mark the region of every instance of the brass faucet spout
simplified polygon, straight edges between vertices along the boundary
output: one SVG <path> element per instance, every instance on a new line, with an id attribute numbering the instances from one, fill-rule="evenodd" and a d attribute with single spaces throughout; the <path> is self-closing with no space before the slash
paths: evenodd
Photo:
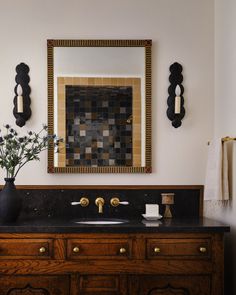
<path id="1" fill-rule="evenodd" d="M 98 206 L 98 211 L 99 213 L 103 213 L 103 207 L 105 202 L 103 198 L 102 197 L 98 197 L 95 201 L 96 206 Z"/>

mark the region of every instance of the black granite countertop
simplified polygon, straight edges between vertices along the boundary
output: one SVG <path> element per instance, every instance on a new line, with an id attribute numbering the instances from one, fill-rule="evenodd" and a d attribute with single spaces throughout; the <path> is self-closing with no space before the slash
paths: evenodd
<path id="1" fill-rule="evenodd" d="M 130 220 L 125 223 L 113 225 L 90 225 L 78 224 L 71 220 L 65 220 L 48 218 L 46 219 L 35 219 L 21 220 L 15 223 L 0 224 L 0 233 L 159 233 L 157 232 L 166 233 L 187 233 L 226 232 L 230 232 L 230 227 L 227 225 L 212 219 L 205 218 L 169 219 L 161 219 L 157 221 L 149 221 L 141 219 L 139 220 Z"/>

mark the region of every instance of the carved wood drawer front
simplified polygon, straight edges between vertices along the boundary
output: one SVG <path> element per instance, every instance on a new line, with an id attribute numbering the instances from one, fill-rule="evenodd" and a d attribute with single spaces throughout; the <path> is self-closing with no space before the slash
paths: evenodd
<path id="1" fill-rule="evenodd" d="M 52 254 L 52 240 L 50 239 L 0 239 L 0 259 L 46 259 L 51 258 Z"/>
<path id="2" fill-rule="evenodd" d="M 150 259 L 182 259 L 186 258 L 195 259 L 193 258 L 199 259 L 203 258 L 204 259 L 209 259 L 211 256 L 211 240 L 206 238 L 204 239 L 146 239 L 147 258 Z"/>
<path id="3" fill-rule="evenodd" d="M 79 289 L 81 294 L 120 294 L 119 292 L 120 284 L 119 280 L 119 276 L 111 275 L 81 275 L 79 279 Z"/>
<path id="4" fill-rule="evenodd" d="M 70 277 L 65 275 L 39 275 L 35 276 L 29 275 L 23 275 L 19 276 L 15 275 L 5 275 L 0 277 L 0 294 L 3 295 L 70 295 Z"/>
<path id="5" fill-rule="evenodd" d="M 128 259 L 132 257 L 132 239 L 69 239 L 67 242 L 67 257 L 70 259 L 114 259 L 112 258 L 119 259 Z"/>

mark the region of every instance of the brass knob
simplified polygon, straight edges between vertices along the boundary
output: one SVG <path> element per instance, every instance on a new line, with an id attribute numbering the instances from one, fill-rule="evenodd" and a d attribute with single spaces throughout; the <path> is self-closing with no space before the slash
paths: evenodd
<path id="1" fill-rule="evenodd" d="M 73 252 L 76 253 L 78 253 L 80 251 L 79 246 L 78 248 L 77 246 L 73 248 Z"/>
<path id="2" fill-rule="evenodd" d="M 120 248 L 119 252 L 122 254 L 126 253 L 126 249 L 122 247 L 123 248 Z"/>
<path id="3" fill-rule="evenodd" d="M 110 203 L 113 207 L 117 207 L 120 203 L 120 202 L 119 198 L 115 197 L 110 200 Z"/>
<path id="4" fill-rule="evenodd" d="M 207 252 L 207 248 L 205 247 L 200 247 L 199 250 L 201 253 L 206 253 Z"/>
<path id="5" fill-rule="evenodd" d="M 155 253 L 160 253 L 161 251 L 162 250 L 158 247 L 155 247 L 154 250 Z"/>
<path id="6" fill-rule="evenodd" d="M 45 253 L 46 252 L 46 248 L 45 247 L 41 247 L 40 249 L 39 247 L 39 252 L 41 253 Z"/>
<path id="7" fill-rule="evenodd" d="M 82 197 L 80 200 L 80 205 L 83 207 L 85 207 L 89 205 L 89 199 L 85 197 Z"/>

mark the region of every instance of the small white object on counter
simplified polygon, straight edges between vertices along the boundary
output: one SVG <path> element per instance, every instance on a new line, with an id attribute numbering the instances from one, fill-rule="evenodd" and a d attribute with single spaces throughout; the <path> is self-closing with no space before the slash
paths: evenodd
<path id="1" fill-rule="evenodd" d="M 147 216 L 159 216 L 159 205 L 155 204 L 147 204 L 145 205 L 146 211 L 147 212 L 145 212 Z"/>
<path id="2" fill-rule="evenodd" d="M 142 215 L 145 219 L 149 221 L 153 221 L 158 220 L 162 218 L 162 215 L 158 215 L 152 216 L 146 214 L 142 214 Z"/>

